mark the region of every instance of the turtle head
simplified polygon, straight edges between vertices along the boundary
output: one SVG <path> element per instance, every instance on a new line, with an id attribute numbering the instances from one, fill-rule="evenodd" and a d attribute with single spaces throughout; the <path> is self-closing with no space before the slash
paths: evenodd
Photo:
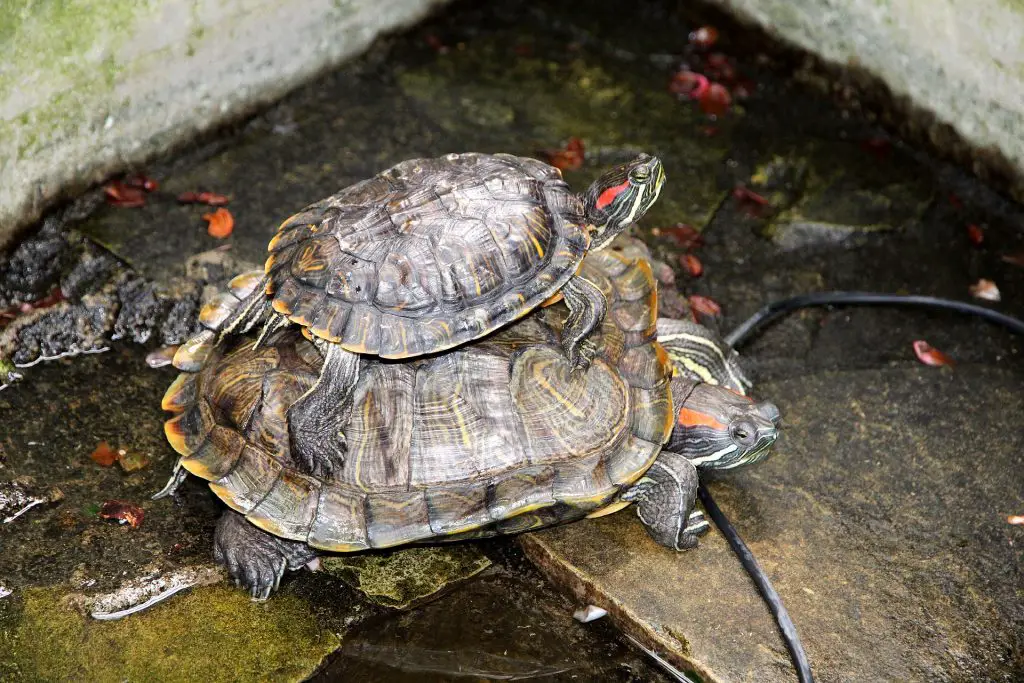
<path id="1" fill-rule="evenodd" d="M 703 469 L 728 469 L 757 462 L 765 458 L 776 440 L 781 426 L 781 416 L 777 407 L 769 402 L 756 402 L 732 389 L 677 377 L 672 380 L 673 403 L 676 410 L 676 422 L 667 449 L 685 456 L 697 467 Z"/>
<path id="2" fill-rule="evenodd" d="M 607 244 L 631 224 L 639 220 L 657 199 L 665 179 L 664 170 L 659 158 L 640 153 L 634 160 L 616 167 L 605 173 L 592 184 L 585 195 L 586 221 L 593 226 L 590 249 L 598 250 Z"/>

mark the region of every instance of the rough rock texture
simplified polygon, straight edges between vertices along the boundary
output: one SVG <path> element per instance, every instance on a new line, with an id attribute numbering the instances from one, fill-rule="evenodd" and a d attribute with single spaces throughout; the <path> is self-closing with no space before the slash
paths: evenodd
<path id="1" fill-rule="evenodd" d="M 909 126 L 916 134 L 980 172 L 1002 174 L 1018 198 L 1024 197 L 1024 142 L 1019 133 L 1024 126 L 1024 3 L 1000 0 L 864 0 L 837 2 L 830 0 L 706 0 L 765 28 L 770 34 L 840 67 L 852 67 L 880 81 L 889 92 L 881 96 L 883 108 L 895 108 L 899 115 L 919 120 Z"/>
<path id="2" fill-rule="evenodd" d="M 0 45 L 4 46 L 5 67 L 0 74 L 0 178 L 0 248 L 9 241 L 15 229 L 32 221 L 57 197 L 80 189 L 127 165 L 141 163 L 168 148 L 276 98 L 319 71 L 364 50 L 378 34 L 415 21 L 444 0 L 163 0 L 147 3 L 76 0 L 69 2 L 10 0 L 0 5 Z"/>

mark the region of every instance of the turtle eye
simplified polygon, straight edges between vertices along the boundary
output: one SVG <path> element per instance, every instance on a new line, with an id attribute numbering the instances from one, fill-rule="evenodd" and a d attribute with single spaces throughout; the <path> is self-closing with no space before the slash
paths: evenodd
<path id="1" fill-rule="evenodd" d="M 731 430 L 731 435 L 734 440 L 745 446 L 749 446 L 756 440 L 757 434 L 756 427 L 752 424 L 744 421 L 733 426 Z"/>
<path id="2" fill-rule="evenodd" d="M 647 182 L 650 178 L 650 172 L 644 167 L 636 167 L 630 171 L 630 178 L 632 182 L 642 184 Z"/>

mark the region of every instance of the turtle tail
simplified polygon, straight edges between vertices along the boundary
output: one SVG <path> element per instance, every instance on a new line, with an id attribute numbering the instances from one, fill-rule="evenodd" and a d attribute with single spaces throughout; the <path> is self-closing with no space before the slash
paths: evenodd
<path id="1" fill-rule="evenodd" d="M 269 318 L 272 310 L 265 292 L 268 278 L 262 270 L 255 270 L 238 275 L 230 281 L 227 291 L 216 296 L 200 310 L 199 321 L 203 329 L 180 346 L 172 361 L 175 367 L 186 372 L 196 372 L 201 368 L 215 346 L 231 333 L 245 333 Z"/>

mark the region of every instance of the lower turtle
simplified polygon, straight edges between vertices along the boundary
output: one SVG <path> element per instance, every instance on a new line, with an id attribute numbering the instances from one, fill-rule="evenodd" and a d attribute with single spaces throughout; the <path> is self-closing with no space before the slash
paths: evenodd
<path id="1" fill-rule="evenodd" d="M 729 468 L 759 461 L 768 454 L 780 427 L 777 407 L 744 397 L 742 376 L 714 368 L 711 383 L 678 359 L 712 357 L 732 369 L 736 358 L 710 350 L 721 348 L 709 331 L 690 322 L 673 328 L 664 347 L 657 339 L 657 286 L 648 263 L 607 251 L 586 256 L 581 273 L 597 285 L 609 302 L 608 315 L 594 335 L 596 354 L 585 372 L 576 371 L 559 346 L 568 311 L 560 304 L 542 309 L 494 335 L 454 351 L 412 361 L 372 360 L 362 364 L 353 391 L 353 409 L 344 427 L 350 453 L 346 466 L 329 477 L 309 475 L 297 468 L 289 434 L 289 414 L 319 375 L 322 356 L 295 326 L 278 330 L 257 346 L 244 337 L 217 347 L 198 373 L 182 373 L 166 393 L 162 407 L 177 414 L 165 423 L 166 438 L 182 457 L 164 496 L 188 473 L 200 476 L 230 509 L 217 524 L 214 556 L 256 599 L 267 599 L 285 571 L 310 563 L 320 551 L 343 552 L 516 533 L 609 513 L 633 504 L 647 533 L 658 543 L 678 551 L 694 547 L 709 524 L 695 507 L 698 468 Z"/>

